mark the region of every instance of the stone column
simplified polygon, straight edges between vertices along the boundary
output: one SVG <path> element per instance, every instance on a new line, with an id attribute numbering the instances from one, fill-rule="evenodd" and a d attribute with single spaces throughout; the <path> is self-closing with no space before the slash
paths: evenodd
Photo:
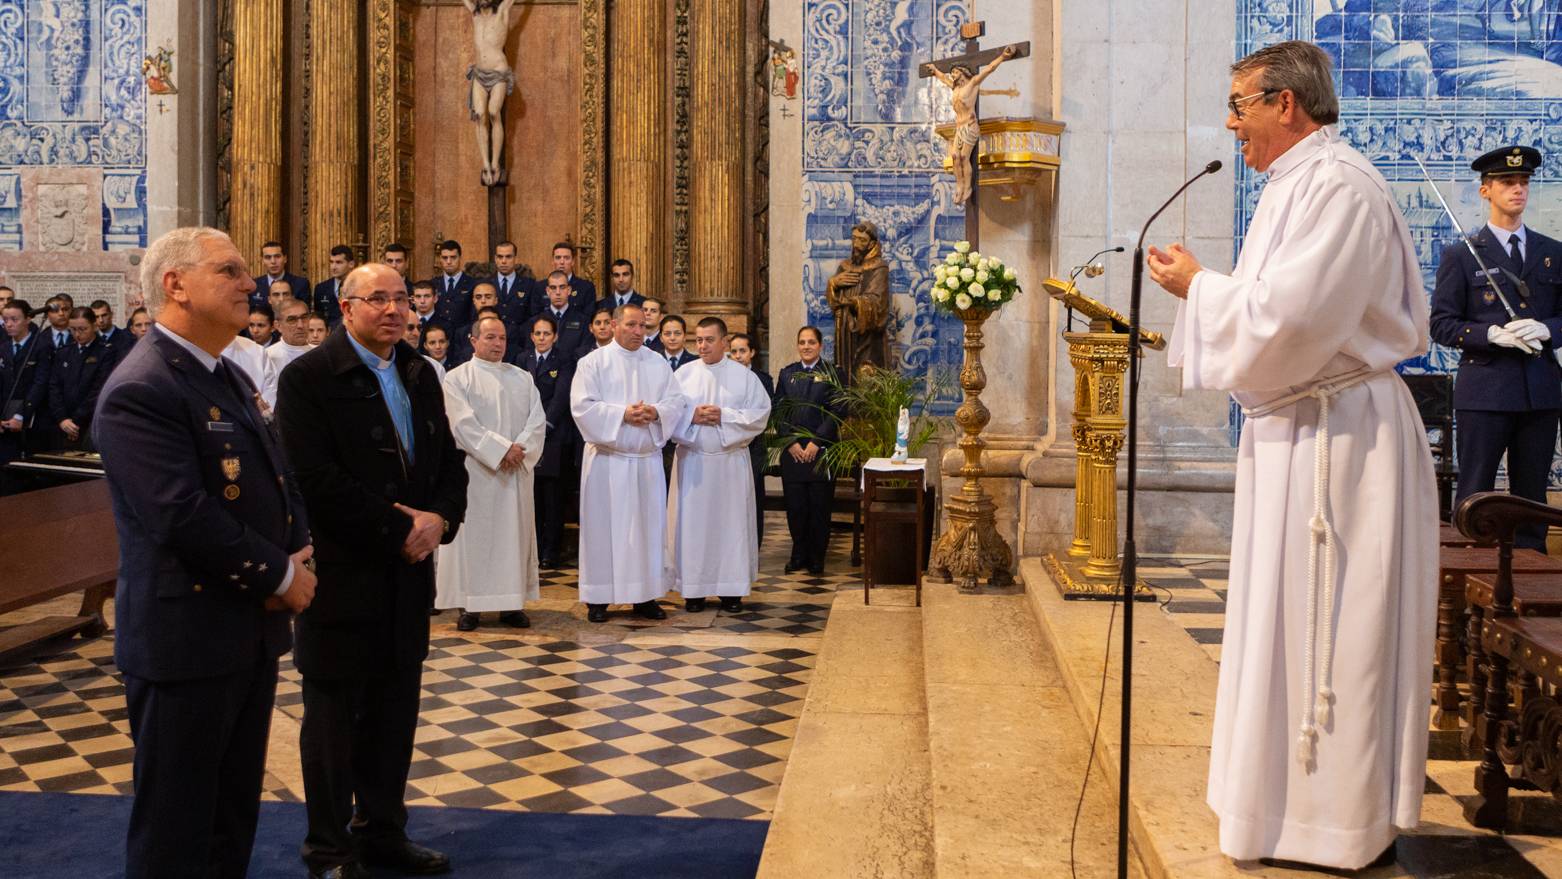
<path id="1" fill-rule="evenodd" d="M 613 251 L 605 261 L 623 256 L 634 263 L 638 290 L 664 298 L 668 292 L 671 246 L 667 214 L 668 136 L 666 86 L 668 75 L 666 40 L 667 18 L 659 4 L 648 2 L 618 3 L 611 5 L 609 35 L 613 61 L 609 100 L 613 118 L 620 124 L 610 125 L 609 144 L 611 192 L 610 240 Z M 610 277 L 598 278 L 599 290 L 606 296 Z"/>
<path id="2" fill-rule="evenodd" d="M 689 238 L 691 283 L 682 310 L 689 317 L 716 315 L 725 318 L 733 331 L 747 328 L 748 303 L 744 283 L 744 256 L 748 239 L 744 233 L 744 96 L 747 83 L 741 34 L 745 34 L 742 0 L 699 0 L 690 9 L 691 52 L 690 149 L 690 209 Z"/>
<path id="3" fill-rule="evenodd" d="M 277 62 L 277 48 L 283 44 L 283 0 L 246 0 L 233 5 L 233 128 L 229 217 L 229 231 L 236 245 L 255 273 L 259 273 L 258 259 L 262 242 L 282 234 L 281 217 L 283 148 L 282 137 L 282 77 Z"/>
<path id="4" fill-rule="evenodd" d="M 363 139 L 362 116 L 358 109 L 362 91 L 359 84 L 359 30 L 362 24 L 360 0 L 314 0 L 309 6 L 310 58 L 313 80 L 310 96 L 312 124 L 309 133 L 309 164 L 305 170 L 311 206 L 307 216 L 309 252 L 303 255 L 309 279 L 322 280 L 329 277 L 329 249 L 336 244 L 353 244 L 364 240 L 361 143 Z"/>

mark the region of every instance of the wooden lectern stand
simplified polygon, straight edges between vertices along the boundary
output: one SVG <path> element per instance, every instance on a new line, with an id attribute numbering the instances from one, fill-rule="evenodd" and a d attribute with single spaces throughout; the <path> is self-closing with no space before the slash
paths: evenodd
<path id="1" fill-rule="evenodd" d="M 1125 375 L 1129 366 L 1128 321 L 1123 315 L 1082 293 L 1069 281 L 1050 279 L 1043 283 L 1049 295 L 1090 319 L 1088 331 L 1064 333 L 1075 374 L 1075 405 L 1072 428 L 1077 460 L 1074 537 L 1062 560 L 1049 553 L 1044 560 L 1065 598 L 1120 599 L 1121 564 L 1117 545 L 1116 461 L 1125 439 Z M 1166 347 L 1163 335 L 1141 330 L 1141 344 L 1157 351 Z M 1143 600 L 1153 600 L 1153 595 L 1142 584 L 1135 592 Z"/>

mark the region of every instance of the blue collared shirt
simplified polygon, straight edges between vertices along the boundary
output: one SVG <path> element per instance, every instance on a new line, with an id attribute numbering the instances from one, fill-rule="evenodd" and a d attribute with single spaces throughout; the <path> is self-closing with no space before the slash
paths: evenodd
<path id="1" fill-rule="evenodd" d="M 393 347 L 390 360 L 383 360 L 358 342 L 349 332 L 347 337 L 364 363 L 373 371 L 379 384 L 388 409 L 409 462 L 414 460 L 414 433 L 411 402 L 395 367 L 395 351 Z"/>

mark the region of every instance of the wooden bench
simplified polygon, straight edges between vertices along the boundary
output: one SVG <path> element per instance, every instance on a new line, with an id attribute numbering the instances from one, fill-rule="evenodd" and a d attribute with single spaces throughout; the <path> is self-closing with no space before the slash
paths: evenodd
<path id="1" fill-rule="evenodd" d="M 106 480 L 94 480 L 0 498 L 0 521 L 6 541 L 0 591 L 0 614 L 22 609 L 77 591 L 85 594 L 76 616 L 52 616 L 0 630 L 0 665 L 22 656 L 43 642 L 80 633 L 93 638 L 108 631 L 102 612 L 105 601 L 113 595 L 118 567 L 118 545 Z"/>
<path id="2" fill-rule="evenodd" d="M 1468 578 L 1473 575 L 1494 575 L 1499 567 L 1499 552 L 1496 546 L 1477 546 L 1472 543 L 1465 546 L 1442 546 L 1440 550 L 1435 664 L 1436 675 L 1434 724 L 1438 729 L 1451 730 L 1460 728 L 1462 698 L 1457 685 L 1461 665 L 1467 668 L 1467 679 L 1474 689 L 1479 660 L 1473 658 L 1479 653 L 1480 611 L 1468 602 Z M 1519 549 L 1512 552 L 1514 571 L 1526 573 L 1562 572 L 1562 560 L 1555 560 L 1535 550 Z M 1472 715 L 1466 714 L 1465 745 L 1473 750 L 1478 750 L 1473 724 L 1468 723 Z M 1463 620 L 1468 605 L 1471 616 L 1467 628 Z M 1479 700 L 1477 692 L 1472 702 Z"/>
<path id="3" fill-rule="evenodd" d="M 1479 700 L 1479 715 L 1473 718 L 1481 751 L 1475 778 L 1476 795 L 1464 804 L 1464 817 L 1477 827 L 1501 830 L 1507 825 L 1507 791 L 1516 784 L 1531 785 L 1562 799 L 1562 710 L 1556 696 L 1562 684 L 1562 617 L 1520 616 L 1520 609 L 1537 613 L 1562 601 L 1562 579 L 1546 575 L 1541 579 L 1526 576 L 1522 602 L 1516 598 L 1514 531 L 1524 524 L 1562 525 L 1562 510 L 1495 491 L 1473 495 L 1460 504 L 1455 517 L 1460 531 L 1480 542 L 1497 544 L 1498 568 L 1493 577 L 1470 578 L 1489 584 L 1489 596 L 1482 586 L 1472 584 L 1471 609 L 1481 607 L 1478 638 L 1472 639 L 1471 653 L 1481 650 L 1480 681 L 1472 680 L 1472 706 Z M 1524 694 L 1517 718 L 1510 709 L 1510 675 L 1518 679 Z M 1482 694 L 1475 696 L 1473 689 L 1479 683 Z"/>

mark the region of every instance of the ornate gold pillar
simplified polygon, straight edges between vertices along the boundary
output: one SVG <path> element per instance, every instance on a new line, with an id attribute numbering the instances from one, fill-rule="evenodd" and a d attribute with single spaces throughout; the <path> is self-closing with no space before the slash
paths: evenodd
<path id="1" fill-rule="evenodd" d="M 743 225 L 745 136 L 744 96 L 747 82 L 742 41 L 745 32 L 743 0 L 700 0 L 689 7 L 691 62 L 689 220 L 690 284 L 683 311 L 687 316 L 717 315 L 729 319 L 733 330 L 746 329 L 748 306 L 744 281 L 744 259 L 748 242 Z"/>
<path id="2" fill-rule="evenodd" d="M 310 96 L 312 122 L 309 132 L 309 161 L 306 170 L 310 207 L 307 215 L 309 251 L 305 256 L 308 277 L 319 280 L 329 277 L 329 249 L 338 244 L 352 244 L 363 240 L 361 130 L 362 115 L 355 111 L 360 90 L 358 81 L 360 0 L 314 0 L 309 4 L 310 62 L 313 78 Z"/>
<path id="3" fill-rule="evenodd" d="M 608 127 L 606 113 L 608 90 L 607 75 L 601 60 L 607 57 L 607 0 L 578 0 L 581 31 L 581 55 L 586 60 L 581 69 L 580 100 L 581 113 L 580 140 L 579 234 L 576 242 L 579 252 L 576 271 L 584 277 L 594 278 L 601 292 L 609 289 L 606 269 L 612 257 L 605 252 L 608 242 L 606 187 Z M 633 5 L 650 5 L 646 0 L 637 0 Z"/>
<path id="4" fill-rule="evenodd" d="M 413 130 L 415 60 L 411 26 L 416 6 L 407 0 L 369 0 L 367 27 L 369 130 L 363 134 L 368 138 L 368 221 L 358 226 L 368 232 L 367 258 L 377 259 L 385 246 L 395 241 L 412 246 L 414 149 Z"/>
<path id="5" fill-rule="evenodd" d="M 233 5 L 233 113 L 229 215 L 229 231 L 237 247 L 256 273 L 260 271 L 258 260 L 262 242 L 282 234 L 281 217 L 283 148 L 282 135 L 282 71 L 278 69 L 277 47 L 283 44 L 283 0 L 244 0 Z"/>
<path id="6" fill-rule="evenodd" d="M 1086 452 L 1090 435 L 1087 420 L 1091 412 L 1089 380 L 1089 362 L 1084 353 L 1078 346 L 1070 343 L 1070 360 L 1075 371 L 1076 385 L 1072 434 L 1076 450 L 1075 530 L 1072 542 L 1067 551 L 1068 555 L 1075 558 L 1089 557 L 1091 544 L 1089 529 L 1091 501 L 1089 495 L 1082 487 L 1090 484 L 1091 472 L 1090 456 Z"/>
<path id="7" fill-rule="evenodd" d="M 611 194 L 610 237 L 614 251 L 603 263 L 620 256 L 634 262 L 639 289 L 645 293 L 665 297 L 669 288 L 670 235 L 667 220 L 668 133 L 666 15 L 660 4 L 645 1 L 613 4 L 609 29 L 612 57 L 616 62 L 610 88 L 613 119 L 623 121 L 609 133 Z M 609 278 L 601 277 L 598 282 L 602 295 L 607 295 Z"/>

